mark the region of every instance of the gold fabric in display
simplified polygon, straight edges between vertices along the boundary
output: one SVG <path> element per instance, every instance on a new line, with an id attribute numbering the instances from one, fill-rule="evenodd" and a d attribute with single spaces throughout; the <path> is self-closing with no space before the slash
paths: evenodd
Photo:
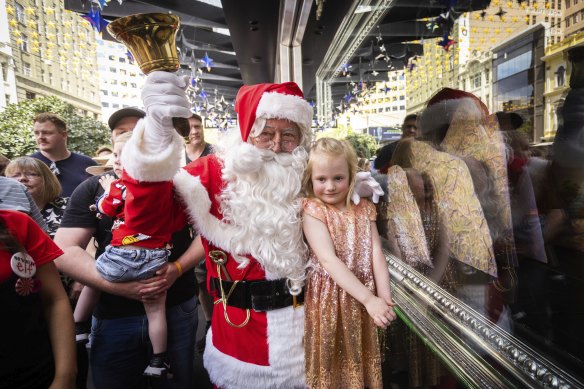
<path id="1" fill-rule="evenodd" d="M 387 217 L 389 220 L 388 230 L 396 239 L 402 255 L 402 259 L 411 265 L 415 265 L 419 263 L 432 267 L 430 256 L 422 222 L 422 218 L 417 204 L 408 184 L 406 173 L 398 166 L 393 166 L 388 169 L 388 182 L 387 193 L 388 197 L 387 212 Z"/>
<path id="2" fill-rule="evenodd" d="M 415 140 L 412 144 L 412 167 L 429 175 L 434 186 L 436 202 L 447 232 L 452 257 L 470 266 L 495 277 L 497 276 L 497 267 L 494 259 L 493 244 L 483 211 L 475 193 L 471 176 L 465 163 L 457 157 L 436 150 L 426 143 Z"/>
<path id="3" fill-rule="evenodd" d="M 311 249 L 309 255 L 310 270 L 307 278 L 305 297 L 305 359 L 307 384 L 311 388 L 382 388 L 381 358 L 378 331 L 364 306 L 337 285 L 322 266 Z M 368 289 L 375 293 L 375 287 L 372 263 L 373 256 L 371 234 L 371 224 L 376 218 L 376 211 L 372 203 L 363 200 L 350 210 L 341 211 L 312 198 L 303 201 L 304 214 L 314 217 L 325 224 L 331 235 L 337 256 Z"/>
<path id="4" fill-rule="evenodd" d="M 446 135 L 441 145 L 446 152 L 461 157 L 471 157 L 485 164 L 488 170 L 489 179 L 495 187 L 490 193 L 493 208 L 489 210 L 489 219 L 496 222 L 496 231 L 491 231 L 496 239 L 502 238 L 504 234 L 509 234 L 512 230 L 512 224 L 506 160 L 505 143 L 499 130 L 497 120 L 495 115 L 482 119 L 482 112 L 475 101 L 468 99 L 462 99 Z"/>

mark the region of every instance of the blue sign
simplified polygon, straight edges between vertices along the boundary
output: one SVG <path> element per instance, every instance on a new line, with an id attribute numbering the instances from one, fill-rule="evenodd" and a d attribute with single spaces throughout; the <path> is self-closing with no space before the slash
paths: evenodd
<path id="1" fill-rule="evenodd" d="M 368 134 L 373 136 L 379 142 L 398 141 L 401 137 L 401 129 L 393 127 L 368 127 Z"/>

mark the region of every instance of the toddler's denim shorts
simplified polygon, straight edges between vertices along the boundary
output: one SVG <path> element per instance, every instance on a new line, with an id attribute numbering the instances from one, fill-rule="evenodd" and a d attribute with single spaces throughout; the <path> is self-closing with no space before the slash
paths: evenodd
<path id="1" fill-rule="evenodd" d="M 165 249 L 141 249 L 117 247 L 109 245 L 103 254 L 99 256 L 96 262 L 96 267 L 101 276 L 105 279 L 111 282 L 121 282 L 145 279 L 152 277 L 168 261 L 169 251 Z"/>

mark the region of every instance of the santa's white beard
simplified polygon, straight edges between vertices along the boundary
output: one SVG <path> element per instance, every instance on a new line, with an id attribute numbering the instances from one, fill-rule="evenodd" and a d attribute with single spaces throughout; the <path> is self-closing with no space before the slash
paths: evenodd
<path id="1" fill-rule="evenodd" d="M 223 176 L 226 185 L 220 197 L 221 209 L 223 216 L 223 221 L 237 227 L 230 238 L 232 253 L 249 253 L 263 266 L 268 279 L 288 278 L 291 293 L 296 294 L 300 292 L 305 276 L 305 256 L 307 248 L 303 240 L 301 218 L 301 204 L 299 196 L 301 189 L 301 178 L 306 165 L 307 157 L 306 151 L 299 147 L 292 153 L 277 153 L 267 150 L 261 150 L 247 143 L 243 143 L 228 150 L 222 157 L 224 161 Z M 234 256 L 243 268 L 250 261 L 242 256 Z"/>

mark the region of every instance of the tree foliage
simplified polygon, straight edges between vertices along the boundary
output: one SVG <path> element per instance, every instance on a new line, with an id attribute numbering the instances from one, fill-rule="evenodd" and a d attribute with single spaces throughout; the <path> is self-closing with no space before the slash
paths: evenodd
<path id="1" fill-rule="evenodd" d="M 20 102 L 20 103 L 8 105 L 4 111 L 0 113 L 0 153 L 11 159 L 17 157 L 27 155 L 38 150 L 32 132 L 33 119 L 38 113 L 47 112 L 54 113 L 62 117 L 67 124 L 68 140 L 68 148 L 73 151 L 82 153 L 91 156 L 100 145 L 109 143 L 110 132 L 104 124 L 97 120 L 78 115 L 74 106 L 54 96 L 37 98 Z"/>
<path id="2" fill-rule="evenodd" d="M 353 133 L 348 135 L 346 139 L 353 147 L 360 158 L 366 158 L 368 159 L 375 155 L 378 146 L 376 141 L 374 137 L 368 134 L 357 134 Z"/>

